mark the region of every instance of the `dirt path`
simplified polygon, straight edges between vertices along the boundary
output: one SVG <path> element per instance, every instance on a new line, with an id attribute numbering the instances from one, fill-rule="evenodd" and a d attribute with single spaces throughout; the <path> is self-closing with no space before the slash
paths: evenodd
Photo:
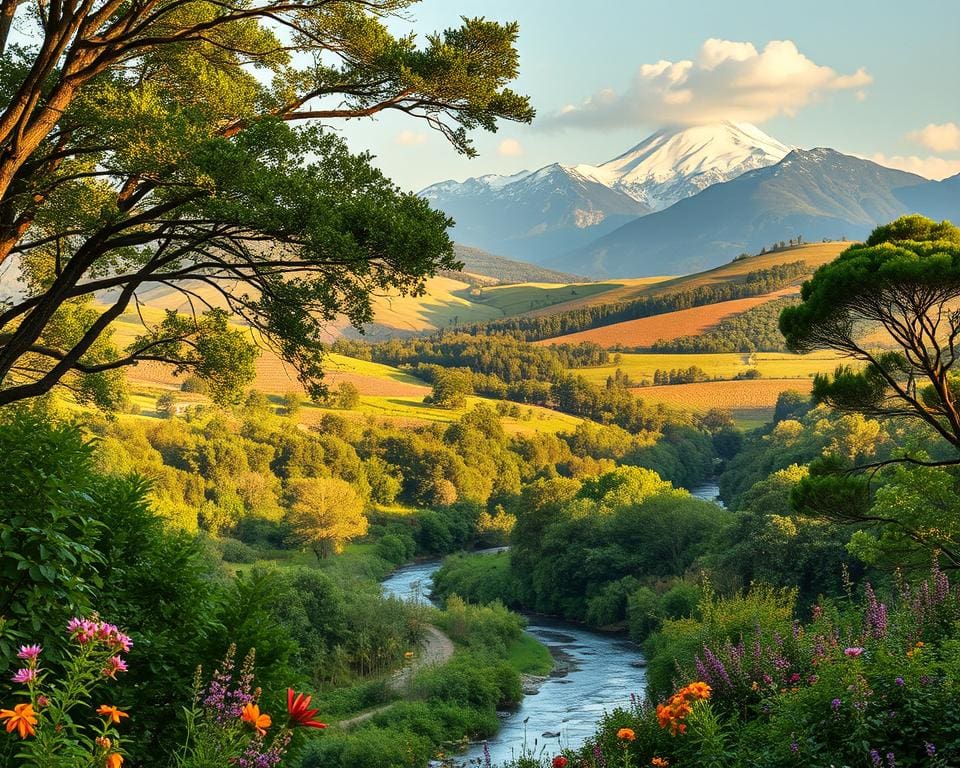
<path id="1" fill-rule="evenodd" d="M 425 635 L 420 654 L 409 664 L 394 674 L 389 683 L 391 689 L 402 696 L 407 696 L 410 683 L 415 675 L 423 669 L 444 664 L 450 659 L 454 652 L 453 642 L 435 626 L 428 626 Z M 347 729 L 366 721 L 392 707 L 392 703 L 384 705 L 347 719 L 339 721 L 338 726 Z"/>

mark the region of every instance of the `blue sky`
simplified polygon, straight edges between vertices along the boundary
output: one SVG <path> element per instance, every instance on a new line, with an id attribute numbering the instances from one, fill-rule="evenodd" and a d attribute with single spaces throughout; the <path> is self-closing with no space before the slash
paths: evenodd
<path id="1" fill-rule="evenodd" d="M 520 21 L 521 75 L 514 88 L 529 95 L 539 114 L 532 127 L 503 122 L 498 134 L 476 134 L 479 158 L 465 160 L 423 123 L 398 114 L 339 126 L 352 148 L 372 151 L 378 165 L 403 188 L 415 190 L 442 179 L 533 169 L 552 162 L 598 164 L 622 152 L 667 122 L 707 120 L 715 116 L 749 118 L 782 142 L 802 147 L 827 146 L 935 177 L 960 172 L 960 47 L 956 43 L 960 14 L 959 0 L 873 0 L 762 2 L 751 0 L 672 0 L 665 2 L 614 0 L 512 0 L 425 0 L 412 8 L 413 24 L 396 21 L 396 29 L 424 33 L 456 25 L 461 15 Z M 757 84 L 758 93 L 744 93 L 743 80 Z M 663 92 L 664 83 L 676 75 L 681 80 Z"/>

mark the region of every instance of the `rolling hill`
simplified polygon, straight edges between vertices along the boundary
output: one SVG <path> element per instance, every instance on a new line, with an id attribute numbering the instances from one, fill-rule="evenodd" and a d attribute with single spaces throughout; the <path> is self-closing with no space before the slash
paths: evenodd
<path id="1" fill-rule="evenodd" d="M 573 267 L 596 276 L 627 276 L 694 272 L 710 268 L 743 252 L 755 252 L 774 242 L 801 236 L 809 242 L 825 239 L 861 239 L 876 225 L 911 211 L 904 199 L 906 189 L 930 183 L 921 177 L 824 148 L 805 151 L 796 149 L 775 165 L 748 172 L 731 181 L 717 184 L 664 210 L 637 219 L 585 247 L 548 261 L 548 265 L 559 270 Z"/>
<path id="2" fill-rule="evenodd" d="M 587 278 L 573 274 L 560 272 L 527 262 L 517 261 L 498 256 L 477 248 L 455 244 L 454 249 L 457 257 L 464 265 L 461 272 L 446 273 L 447 276 L 469 282 L 469 278 L 477 276 L 487 278 L 495 284 L 536 283 L 560 283 L 565 284 L 583 282 L 587 282 Z"/>

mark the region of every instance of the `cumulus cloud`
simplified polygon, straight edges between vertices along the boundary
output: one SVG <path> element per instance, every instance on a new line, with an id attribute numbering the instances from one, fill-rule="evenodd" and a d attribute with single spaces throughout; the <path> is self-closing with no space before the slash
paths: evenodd
<path id="1" fill-rule="evenodd" d="M 427 140 L 428 136 L 424 133 L 408 130 L 403 130 L 395 137 L 395 143 L 402 146 L 415 146 L 424 144 Z"/>
<path id="2" fill-rule="evenodd" d="M 642 123 L 692 124 L 726 120 L 762 122 L 781 114 L 791 115 L 828 92 L 850 90 L 859 95 L 873 78 L 862 68 L 848 74 L 840 74 L 830 67 L 817 64 L 800 52 L 795 43 L 789 40 L 770 40 L 760 52 L 752 43 L 709 38 L 702 46 L 696 60 L 665 61 L 641 65 L 627 89 L 620 94 L 610 87 L 592 95 L 579 104 L 570 104 L 543 122 L 550 127 L 616 128 Z"/>
<path id="3" fill-rule="evenodd" d="M 919 130 L 913 131 L 907 134 L 908 139 L 934 152 L 941 152 L 960 151 L 960 126 L 952 122 L 941 124 L 930 124 Z"/>
<path id="4" fill-rule="evenodd" d="M 897 155 L 889 156 L 882 153 L 877 153 L 867 158 L 881 165 L 906 171 L 931 179 L 940 180 L 960 173 L 960 160 L 947 159 L 934 156 L 921 157 L 916 155 L 908 156 L 901 156 Z"/>
<path id="5" fill-rule="evenodd" d="M 506 138 L 499 143 L 497 151 L 500 156 L 507 157 L 517 157 L 523 155 L 524 151 L 522 145 L 518 140 L 511 138 Z"/>

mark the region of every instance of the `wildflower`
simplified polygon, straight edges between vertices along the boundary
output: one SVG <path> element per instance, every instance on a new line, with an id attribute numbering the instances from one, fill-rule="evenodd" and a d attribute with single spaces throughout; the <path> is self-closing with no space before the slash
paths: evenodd
<path id="1" fill-rule="evenodd" d="M 905 685 L 905 682 L 903 677 L 898 676 L 895 680 L 896 685 L 901 687 Z"/>
<path id="2" fill-rule="evenodd" d="M 881 768 L 882 764 L 882 760 L 879 752 L 875 749 L 870 749 L 869 755 L 872 765 L 877 768 Z"/>
<path id="3" fill-rule="evenodd" d="M 95 744 L 102 749 L 106 751 L 110 749 L 112 742 L 110 738 L 105 736 L 100 736 L 95 739 Z"/>
<path id="4" fill-rule="evenodd" d="M 551 764 L 553 768 L 565 768 L 568 764 L 568 760 L 565 756 L 561 755 L 556 755 L 553 759 Z"/>
<path id="5" fill-rule="evenodd" d="M 711 687 L 704 682 L 697 681 L 691 683 L 683 690 L 688 696 L 697 700 L 702 700 L 709 699 L 712 691 Z"/>
<path id="6" fill-rule="evenodd" d="M 242 720 L 251 726 L 259 736 L 264 736 L 267 730 L 272 724 L 272 720 L 269 715 L 261 713 L 258 705 L 251 703 L 247 703 L 243 708 L 241 715 Z"/>
<path id="7" fill-rule="evenodd" d="M 861 647 L 849 647 L 844 650 L 845 655 L 850 658 L 856 658 L 862 655 L 865 650 Z"/>
<path id="8" fill-rule="evenodd" d="M 314 718 L 319 709 L 308 709 L 313 696 L 306 696 L 301 693 L 296 695 L 292 688 L 288 688 L 288 695 L 287 699 L 288 713 L 291 721 L 295 726 L 325 729 L 327 725 Z"/>
<path id="9" fill-rule="evenodd" d="M 122 755 L 118 753 L 111 753 L 106 756 L 105 763 L 105 768 L 121 768 L 124 759 Z"/>
<path id="10" fill-rule="evenodd" d="M 887 762 L 889 768 L 896 768 L 895 757 L 894 752 L 888 752 L 886 756 Z"/>
<path id="11" fill-rule="evenodd" d="M 102 672 L 103 676 L 115 679 L 117 672 L 125 672 L 129 670 L 126 663 L 120 656 L 112 656 L 107 661 L 107 665 Z"/>
<path id="12" fill-rule="evenodd" d="M 795 754 L 799 752 L 799 745 L 795 740 L 791 742 L 790 747 L 791 752 Z"/>
<path id="13" fill-rule="evenodd" d="M 12 682 L 20 684 L 28 684 L 34 681 L 37 676 L 37 669 L 32 667 L 19 669 L 11 678 Z"/>
<path id="14" fill-rule="evenodd" d="M 632 729 L 628 728 L 620 728 L 617 733 L 617 738 L 622 741 L 626 742 L 630 742 L 634 741 L 636 737 L 635 733 Z"/>
<path id="15" fill-rule="evenodd" d="M 119 724 L 122 718 L 126 718 L 130 717 L 127 713 L 112 705 L 104 705 L 99 706 L 96 713 L 106 718 L 114 724 Z"/>
<path id="16" fill-rule="evenodd" d="M 932 757 L 936 755 L 937 751 L 936 747 L 933 743 L 929 742 L 924 742 L 925 749 L 927 756 Z"/>
<path id="17" fill-rule="evenodd" d="M 34 644 L 36 645 L 28 645 L 20 646 L 17 654 L 17 658 L 35 662 L 42 651 L 42 646 Z"/>
<path id="18" fill-rule="evenodd" d="M 38 721 L 32 706 L 30 703 L 16 704 L 13 710 L 5 709 L 0 709 L 0 722 L 6 721 L 6 731 L 10 733 L 17 729 L 19 737 L 23 739 L 36 734 L 35 727 Z"/>
<path id="19" fill-rule="evenodd" d="M 831 707 L 834 711 L 838 711 L 840 708 L 842 703 L 840 698 L 834 698 L 831 703 Z"/>
<path id="20" fill-rule="evenodd" d="M 667 768 L 669 765 L 669 760 L 658 756 L 654 756 L 651 761 L 651 766 L 654 766 L 656 768 Z"/>

